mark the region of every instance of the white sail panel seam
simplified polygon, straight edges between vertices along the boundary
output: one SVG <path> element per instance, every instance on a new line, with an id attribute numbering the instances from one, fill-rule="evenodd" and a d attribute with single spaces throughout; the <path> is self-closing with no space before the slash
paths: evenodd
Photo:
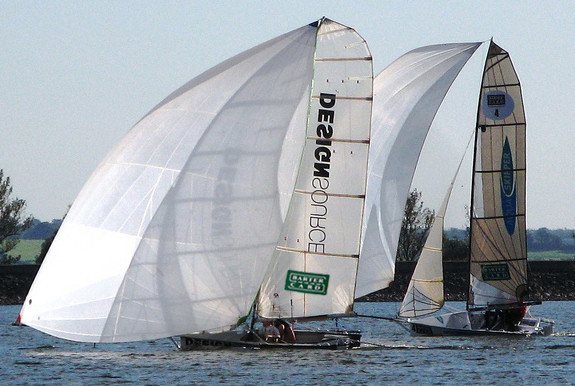
<path id="1" fill-rule="evenodd" d="M 324 36 L 330 34 L 339 33 L 343 31 L 347 31 L 352 30 L 352 28 L 344 26 L 342 26 L 346 28 L 341 28 L 330 30 L 324 31 L 326 30 L 321 31 L 321 28 L 318 27 L 318 30 L 317 35 L 320 36 Z"/>
<path id="2" fill-rule="evenodd" d="M 141 167 L 149 169 L 155 169 L 165 171 L 174 172 L 178 172 L 176 173 L 182 172 L 178 169 L 172 168 L 167 168 L 167 167 L 148 164 L 141 163 L 125 162 L 107 162 L 106 165 L 119 165 L 130 166 Z"/>

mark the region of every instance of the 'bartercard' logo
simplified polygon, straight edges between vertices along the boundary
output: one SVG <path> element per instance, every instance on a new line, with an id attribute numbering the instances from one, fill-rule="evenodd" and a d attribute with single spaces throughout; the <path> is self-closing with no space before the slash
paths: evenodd
<path id="1" fill-rule="evenodd" d="M 481 273 L 483 281 L 489 281 L 510 280 L 511 278 L 508 265 L 509 264 L 504 263 L 500 264 L 489 264 L 481 265 Z"/>
<path id="2" fill-rule="evenodd" d="M 286 279 L 285 290 L 306 293 L 321 295 L 326 295 L 329 281 L 329 275 L 323 274 L 318 274 L 288 270 Z"/>

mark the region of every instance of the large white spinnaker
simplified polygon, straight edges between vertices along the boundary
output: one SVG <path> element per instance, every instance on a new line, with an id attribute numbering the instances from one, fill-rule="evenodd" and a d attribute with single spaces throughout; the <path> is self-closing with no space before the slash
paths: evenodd
<path id="1" fill-rule="evenodd" d="M 520 83 L 508 53 L 491 41 L 485 64 L 477 117 L 472 194 L 472 207 L 470 227 L 470 285 L 468 308 L 522 302 L 528 292 L 527 281 L 527 257 L 525 207 L 526 185 L 526 123 Z"/>
<path id="2" fill-rule="evenodd" d="M 370 150 L 368 184 L 366 204 L 365 229 L 358 274 L 356 296 L 359 297 L 389 286 L 394 276 L 396 252 L 405 205 L 419 155 L 431 123 L 446 93 L 459 72 L 481 43 L 461 43 L 436 45 L 422 47 L 409 52 L 395 61 L 379 74 L 374 81 L 374 100 L 372 124 L 372 141 Z"/>
<path id="3" fill-rule="evenodd" d="M 134 341 L 207 331 L 229 330 L 249 311 L 279 238 L 286 209 L 280 207 L 294 185 L 282 170 L 297 170 L 301 149 L 294 155 L 286 154 L 294 149 L 290 133 L 305 127 L 316 48 L 317 23 L 287 33 L 228 60 L 197 77 L 165 99 L 136 125 L 98 167 L 73 204 L 37 276 L 21 310 L 21 322 L 39 330 L 66 339 L 90 342 Z M 318 42 L 317 51 L 326 50 L 322 57 L 331 58 L 327 42 Z"/>
<path id="4" fill-rule="evenodd" d="M 306 138 L 294 190 L 287 215 L 270 268 L 259 294 L 258 313 L 265 318 L 288 317 L 301 318 L 350 313 L 353 308 L 356 274 L 360 248 L 370 134 L 373 82 L 372 59 L 366 41 L 353 29 L 325 19 L 318 29 L 317 48 L 314 60 L 314 74 L 306 133 L 300 133 Z"/>

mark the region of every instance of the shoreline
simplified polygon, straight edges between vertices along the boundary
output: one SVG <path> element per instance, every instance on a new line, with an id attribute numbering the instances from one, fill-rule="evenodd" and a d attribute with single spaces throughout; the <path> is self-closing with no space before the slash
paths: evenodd
<path id="1" fill-rule="evenodd" d="M 529 276 L 528 283 L 530 290 L 528 300 L 555 301 L 566 301 L 575 300 L 575 261 L 529 261 Z M 415 266 L 415 262 L 398 262 L 396 266 L 395 279 L 388 288 L 360 297 L 355 301 L 362 302 L 401 302 L 407 290 L 408 285 Z M 467 297 L 468 276 L 467 271 L 467 262 L 446 262 L 444 266 L 445 301 L 465 301 Z"/>
<path id="2" fill-rule="evenodd" d="M 529 284 L 531 291 L 529 299 L 545 301 L 566 301 L 575 300 L 575 261 L 533 261 L 528 263 L 530 271 Z M 0 305 L 19 305 L 23 303 L 36 274 L 40 266 L 36 265 L 13 265 L 9 266 L 0 266 Z M 389 287 L 356 299 L 357 302 L 401 302 L 406 291 L 412 273 L 416 264 L 412 262 L 398 262 L 396 266 L 395 279 Z M 462 301 L 466 300 L 467 276 L 467 264 L 463 262 L 448 262 L 444 264 L 445 301 Z"/>

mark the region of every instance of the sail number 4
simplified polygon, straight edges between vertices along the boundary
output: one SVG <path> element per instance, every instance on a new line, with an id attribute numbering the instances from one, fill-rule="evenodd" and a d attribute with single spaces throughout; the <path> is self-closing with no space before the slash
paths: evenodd
<path id="1" fill-rule="evenodd" d="M 326 295 L 329 281 L 329 275 L 288 270 L 286 279 L 285 290 L 321 295 Z"/>

